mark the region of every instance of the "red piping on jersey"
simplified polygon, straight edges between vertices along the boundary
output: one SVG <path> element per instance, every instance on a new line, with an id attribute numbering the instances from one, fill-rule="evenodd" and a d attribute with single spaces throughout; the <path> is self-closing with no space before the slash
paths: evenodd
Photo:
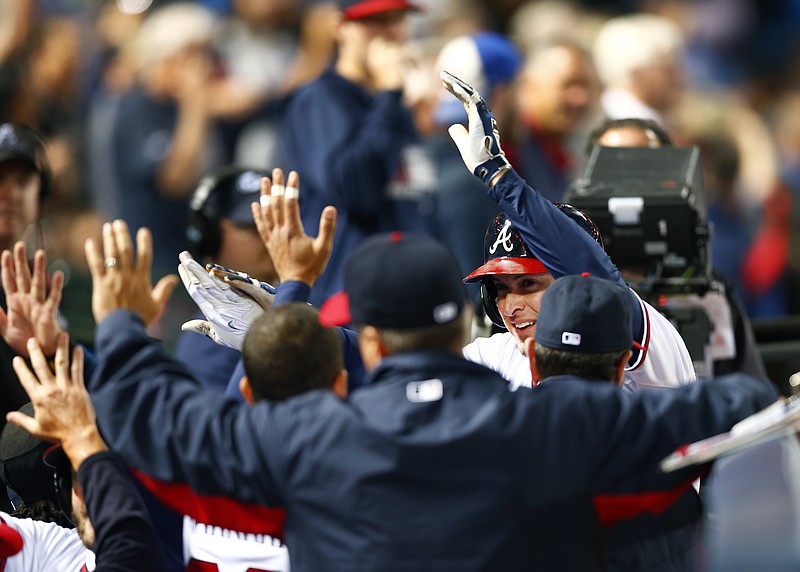
<path id="1" fill-rule="evenodd" d="M 646 512 L 658 515 L 662 513 L 682 495 L 691 488 L 696 475 L 671 489 L 630 494 L 602 494 L 593 496 L 593 505 L 601 525 L 610 526 L 621 520 L 629 519 Z"/>
<path id="2" fill-rule="evenodd" d="M 283 509 L 269 508 L 259 504 L 239 502 L 223 496 L 197 494 L 186 483 L 170 483 L 158 480 L 132 468 L 132 472 L 139 481 L 162 502 L 171 509 L 191 517 L 198 522 L 246 533 L 265 534 L 283 540 L 284 536 L 285 512 Z"/>
<path id="3" fill-rule="evenodd" d="M 651 332 L 649 316 L 649 312 L 646 306 L 641 299 L 638 299 L 643 312 L 644 324 L 643 340 L 641 344 L 633 342 L 635 347 L 640 350 L 639 356 L 632 366 L 626 368 L 626 371 L 632 371 L 642 366 L 647 356 L 649 345 Z"/>

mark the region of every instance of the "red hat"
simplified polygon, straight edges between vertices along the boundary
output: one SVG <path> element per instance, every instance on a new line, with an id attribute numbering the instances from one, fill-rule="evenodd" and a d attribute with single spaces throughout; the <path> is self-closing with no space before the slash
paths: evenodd
<path id="1" fill-rule="evenodd" d="M 420 7 L 413 3 L 406 0 L 339 0 L 339 6 L 346 20 L 356 20 L 395 10 L 410 10 L 419 11 Z"/>

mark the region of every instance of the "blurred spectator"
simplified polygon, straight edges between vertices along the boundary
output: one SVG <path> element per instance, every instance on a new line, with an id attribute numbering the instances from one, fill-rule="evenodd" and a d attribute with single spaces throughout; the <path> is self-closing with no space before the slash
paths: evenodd
<path id="1" fill-rule="evenodd" d="M 176 1 L 157 9 L 146 17 L 138 31 L 132 48 L 136 55 L 137 84 L 122 96 L 112 132 L 112 158 L 119 194 L 119 212 L 132 228 L 149 227 L 158 246 L 154 253 L 153 273 L 159 277 L 176 269 L 178 253 L 184 249 L 184 231 L 189 197 L 203 173 L 219 162 L 221 152 L 211 116 L 209 87 L 212 83 L 214 62 L 212 50 L 215 30 L 215 19 L 212 13 L 196 4 Z"/>
<path id="2" fill-rule="evenodd" d="M 291 90 L 316 77 L 328 63 L 333 52 L 335 3 L 327 0 L 275 0 L 268 2 L 257 0 L 233 0 L 230 14 L 221 28 L 217 43 L 225 77 L 214 85 L 214 95 L 212 99 L 212 113 L 226 122 L 230 162 L 237 164 L 249 164 L 269 168 L 275 163 L 284 99 Z"/>
<path id="3" fill-rule="evenodd" d="M 363 239 L 376 232 L 391 230 L 427 230 L 432 207 L 431 193 L 435 185 L 435 168 L 422 147 L 409 110 L 403 104 L 405 45 L 408 38 L 407 12 L 416 8 L 408 0 L 341 0 L 337 32 L 337 56 L 334 64 L 317 79 L 291 96 L 284 119 L 283 142 L 288 168 L 302 173 L 304 185 L 301 209 L 304 224 L 310 233 L 316 233 L 321 210 L 331 203 L 339 208 L 339 219 L 336 239 L 328 268 L 315 285 L 311 301 L 317 305 L 341 289 L 344 259 Z"/>
<path id="4" fill-rule="evenodd" d="M 503 139 L 503 146 L 510 162 L 526 181 L 551 201 L 561 201 L 569 182 L 575 175 L 575 158 L 569 144 L 569 138 L 578 131 L 596 103 L 597 81 L 590 55 L 577 43 L 567 39 L 556 39 L 539 46 L 529 53 L 516 88 L 516 113 L 518 117 L 518 130 L 510 132 L 511 140 Z"/>
<path id="5" fill-rule="evenodd" d="M 7 251 L 13 248 L 16 243 L 28 236 L 35 242 L 41 243 L 40 213 L 44 199 L 50 192 L 51 176 L 44 141 L 38 133 L 27 127 L 3 122 L 0 126 L 0 249 Z M 12 359 L 17 354 L 27 355 L 23 339 L 10 344 L 6 336 L 9 330 L 9 303 L 16 291 L 25 290 L 30 286 L 30 272 L 25 248 L 15 250 L 15 263 L 8 252 L 3 259 L 11 268 L 15 264 L 27 270 L 27 283 L 22 275 L 19 280 L 3 281 L 3 288 L 0 294 L 0 330 L 4 339 L 0 340 L 0 421 L 0 428 L 5 424 L 5 414 L 18 408 L 28 401 L 12 368 Z M 44 270 L 42 261 L 41 276 L 44 281 Z"/>
<path id="6" fill-rule="evenodd" d="M 672 126 L 670 113 L 678 101 L 684 85 L 683 59 L 683 40 L 681 31 L 671 20 L 651 14 L 631 14 L 610 19 L 598 31 L 593 48 L 594 61 L 604 86 L 601 102 L 604 113 L 610 118 L 640 117 L 652 119 L 663 125 Z"/>
<path id="7" fill-rule="evenodd" d="M 468 123 L 463 105 L 440 87 L 438 100 L 432 114 L 437 131 L 430 136 L 426 144 L 436 163 L 439 179 L 435 195 L 434 226 L 436 236 L 449 247 L 456 257 L 463 276 L 482 263 L 483 238 L 475 229 L 486 228 L 498 213 L 497 204 L 486 195 L 483 183 L 466 169 L 457 148 L 446 130 L 454 123 Z M 510 130 L 510 114 L 513 108 L 513 84 L 522 65 L 522 56 L 514 44 L 502 35 L 490 32 L 483 32 L 454 38 L 441 49 L 435 65 L 436 70 L 448 71 L 476 88 L 491 107 L 501 129 L 505 126 Z M 478 284 L 468 284 L 471 300 L 478 300 L 479 288 Z"/>

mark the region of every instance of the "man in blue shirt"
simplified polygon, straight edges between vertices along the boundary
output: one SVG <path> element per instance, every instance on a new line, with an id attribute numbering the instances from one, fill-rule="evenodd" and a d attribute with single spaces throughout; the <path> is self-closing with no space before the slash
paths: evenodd
<path id="1" fill-rule="evenodd" d="M 316 233 L 319 216 L 325 206 L 334 205 L 340 210 L 335 244 L 327 270 L 316 284 L 310 301 L 317 305 L 342 288 L 343 264 L 348 255 L 365 238 L 377 232 L 399 230 L 427 231 L 426 214 L 431 212 L 435 172 L 432 162 L 422 150 L 410 111 L 403 104 L 405 44 L 408 34 L 406 13 L 417 8 L 407 0 L 339 0 L 340 20 L 338 24 L 338 52 L 334 64 L 316 80 L 293 94 L 286 110 L 283 141 L 288 169 L 302 173 L 304 183 L 301 210 L 303 221 L 310 233 Z"/>

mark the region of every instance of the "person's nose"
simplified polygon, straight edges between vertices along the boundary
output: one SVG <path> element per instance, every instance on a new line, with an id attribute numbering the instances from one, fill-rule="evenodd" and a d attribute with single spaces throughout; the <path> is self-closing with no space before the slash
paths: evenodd
<path id="1" fill-rule="evenodd" d="M 499 305 L 500 312 L 510 318 L 514 316 L 514 314 L 522 310 L 524 306 L 524 296 L 522 295 L 508 292 Z"/>

